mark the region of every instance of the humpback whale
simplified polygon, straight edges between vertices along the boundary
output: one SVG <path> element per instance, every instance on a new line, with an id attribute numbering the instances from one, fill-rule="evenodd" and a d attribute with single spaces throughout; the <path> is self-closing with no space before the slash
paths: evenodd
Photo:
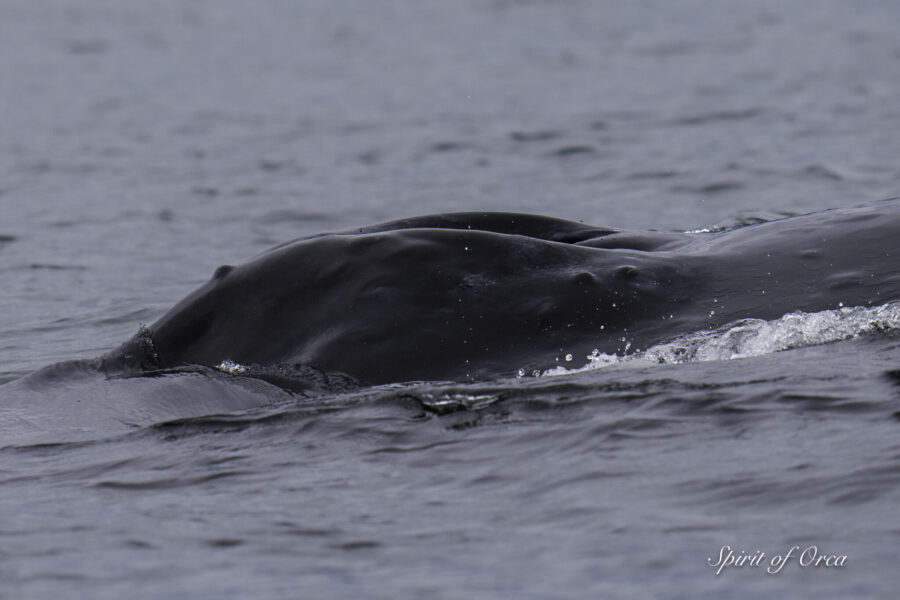
<path id="1" fill-rule="evenodd" d="M 520 369 L 547 368 L 557 356 L 572 354 L 578 367 L 594 349 L 608 353 L 628 353 L 685 333 L 717 327 L 741 318 L 773 319 L 794 311 L 816 311 L 846 306 L 883 304 L 900 298 L 900 200 L 890 200 L 874 205 L 825 211 L 721 231 L 672 233 L 626 231 L 535 215 L 489 212 L 454 213 L 410 218 L 345 232 L 317 235 L 282 244 L 241 266 L 220 266 L 208 282 L 182 300 L 144 332 L 105 357 L 106 362 L 128 359 L 146 368 L 162 369 L 190 365 L 216 366 L 226 361 L 244 365 L 303 364 L 328 372 L 342 372 L 368 384 L 426 380 L 470 380 L 513 375 Z"/>

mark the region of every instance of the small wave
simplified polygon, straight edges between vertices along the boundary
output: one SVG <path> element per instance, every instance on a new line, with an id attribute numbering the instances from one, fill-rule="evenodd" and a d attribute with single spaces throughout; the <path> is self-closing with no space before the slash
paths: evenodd
<path id="1" fill-rule="evenodd" d="M 245 365 L 229 360 L 224 360 L 214 368 L 220 372 L 235 376 L 262 380 L 275 385 L 283 389 L 304 395 L 308 394 L 337 393 L 353 391 L 360 387 L 359 383 L 353 378 L 342 373 L 332 372 L 328 373 L 307 365 L 297 364 Z"/>
<path id="2" fill-rule="evenodd" d="M 84 271 L 90 269 L 86 266 L 80 265 L 65 265 L 61 264 L 39 263 L 32 263 L 27 266 L 32 270 L 73 270 Z"/>
<path id="3" fill-rule="evenodd" d="M 552 153 L 555 156 L 564 158 L 576 155 L 591 154 L 596 152 L 595 148 L 590 145 L 584 144 L 582 145 L 572 145 L 560 147 Z"/>
<path id="4" fill-rule="evenodd" d="M 764 113 L 763 109 L 759 108 L 749 108 L 747 109 L 729 110 L 717 111 L 704 114 L 689 115 L 676 118 L 673 122 L 674 125 L 703 125 L 716 122 L 746 120 L 754 118 Z"/>
<path id="5" fill-rule="evenodd" d="M 553 130 L 536 130 L 534 131 L 515 131 L 510 134 L 510 138 L 514 141 L 519 142 L 538 142 L 556 139 L 562 136 L 561 132 Z"/>
<path id="6" fill-rule="evenodd" d="M 683 192 L 702 195 L 712 195 L 735 191 L 745 187 L 745 183 L 737 180 L 721 180 L 695 186 L 693 185 L 683 185 L 673 186 L 671 189 L 676 192 Z"/>
<path id="7" fill-rule="evenodd" d="M 744 319 L 727 324 L 714 330 L 705 330 L 682 336 L 654 346 L 642 352 L 624 356 L 602 353 L 596 350 L 587 357 L 588 363 L 581 368 L 570 369 L 560 366 L 544 371 L 540 375 L 551 376 L 568 374 L 601 368 L 624 362 L 641 361 L 657 364 L 674 364 L 728 360 L 765 355 L 790 349 L 836 342 L 880 332 L 900 330 L 900 302 L 892 302 L 878 307 L 845 307 L 813 313 L 797 312 L 788 314 L 776 320 Z"/>

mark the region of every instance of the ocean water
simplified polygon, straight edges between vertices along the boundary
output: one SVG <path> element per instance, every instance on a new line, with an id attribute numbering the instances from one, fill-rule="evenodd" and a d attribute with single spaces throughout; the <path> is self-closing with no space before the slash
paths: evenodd
<path id="1" fill-rule="evenodd" d="M 8 0 L 0 8 L 0 506 L 0 598 L 346 597 L 351 598 L 764 598 L 786 596 L 892 598 L 900 580 L 894 555 L 900 541 L 900 330 L 897 304 L 736 323 L 715 332 L 691 332 L 625 360 L 597 355 L 589 368 L 568 373 L 565 357 L 548 357 L 546 373 L 467 384 L 429 382 L 358 389 L 327 387 L 301 397 L 237 372 L 203 369 L 160 378 L 106 379 L 79 361 L 26 377 L 46 365 L 95 358 L 151 323 L 223 264 L 236 264 L 289 239 L 419 214 L 460 210 L 505 210 L 540 213 L 614 227 L 679 231 L 729 227 L 899 195 L 900 8 L 895 3 L 490 1 L 216 1 Z M 716 572 L 724 546 L 753 560 Z M 781 571 L 767 574 L 772 559 L 794 549 Z M 815 552 L 845 566 L 804 565 Z"/>

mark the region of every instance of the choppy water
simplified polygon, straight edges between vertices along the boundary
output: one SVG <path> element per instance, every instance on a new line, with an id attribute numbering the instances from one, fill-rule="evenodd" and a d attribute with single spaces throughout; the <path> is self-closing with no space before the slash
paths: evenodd
<path id="1" fill-rule="evenodd" d="M 304 235 L 430 212 L 477 209 L 537 212 L 615 227 L 678 230 L 725 226 L 896 196 L 899 185 L 900 10 L 894 3 L 520 2 L 156 2 L 8 0 L 0 18 L 0 377 L 0 538 L 0 597 L 586 597 L 892 597 L 900 580 L 893 555 L 898 545 L 900 356 L 896 305 L 741 323 L 717 332 L 697 332 L 628 360 L 558 377 L 526 377 L 464 385 L 425 383 L 296 397 L 264 382 L 208 369 L 159 379 L 106 380 L 72 363 L 24 381 L 18 378 L 50 363 L 95 357 L 136 333 L 225 263 L 241 262 L 274 244 Z M 798 555 L 776 576 L 750 565 L 716 574 L 707 563 L 724 545 L 769 557 L 797 546 L 848 556 L 846 568 L 800 567 Z"/>

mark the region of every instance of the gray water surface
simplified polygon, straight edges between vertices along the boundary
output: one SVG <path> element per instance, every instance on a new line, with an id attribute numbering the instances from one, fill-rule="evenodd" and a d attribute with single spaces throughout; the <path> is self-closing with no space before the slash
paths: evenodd
<path id="1" fill-rule="evenodd" d="M 509 379 L 462 386 L 426 382 L 304 398 L 196 373 L 160 382 L 111 381 L 72 372 L 46 388 L 12 380 L 53 362 L 99 356 L 153 321 L 224 263 L 239 263 L 287 239 L 418 214 L 460 210 L 505 210 L 540 213 L 620 228 L 678 230 L 734 225 L 897 196 L 900 188 L 900 8 L 895 3 L 488 1 L 236 1 L 5 0 L 0 11 L 0 383 L 0 490 L 0 598 L 216 597 L 535 598 L 893 597 L 900 580 L 893 556 L 900 540 L 900 450 L 898 432 L 900 347 L 896 330 L 751 358 L 678 365 L 625 364 L 565 377 Z M 798 546 L 849 557 L 846 568 L 800 567 L 796 557 L 776 576 L 749 565 L 716 574 L 707 562 L 725 545 L 770 557 Z"/>

